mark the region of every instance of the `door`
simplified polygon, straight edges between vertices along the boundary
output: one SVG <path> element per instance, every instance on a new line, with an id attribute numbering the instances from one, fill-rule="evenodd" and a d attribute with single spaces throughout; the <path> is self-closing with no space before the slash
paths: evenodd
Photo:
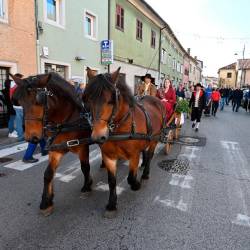
<path id="1" fill-rule="evenodd" d="M 8 122 L 8 118 L 7 107 L 4 102 L 4 97 L 1 90 L 5 88 L 4 84 L 5 80 L 9 78 L 9 71 L 10 69 L 6 67 L 0 67 L 0 128 L 3 128 L 7 127 Z"/>

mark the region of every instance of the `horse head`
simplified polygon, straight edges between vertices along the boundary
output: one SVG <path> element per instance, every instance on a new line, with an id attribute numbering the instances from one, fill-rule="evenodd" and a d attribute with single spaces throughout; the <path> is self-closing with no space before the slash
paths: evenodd
<path id="1" fill-rule="evenodd" d="M 55 123 L 61 123 L 71 116 L 80 109 L 80 105 L 77 100 L 74 87 L 57 74 L 53 73 L 45 74 L 33 76 L 23 79 L 16 78 L 16 77 L 11 75 L 12 79 L 17 83 L 17 87 L 14 93 L 13 97 L 24 109 L 25 131 L 25 140 L 33 142 L 38 142 L 44 135 L 44 127 L 48 122 Z"/>
<path id="2" fill-rule="evenodd" d="M 38 142 L 41 138 L 43 134 L 43 119 L 45 111 L 44 106 L 41 99 L 41 90 L 46 88 L 50 76 L 47 74 L 29 77 L 22 79 L 10 74 L 10 76 L 14 81 L 16 83 L 17 87 L 12 97 L 14 102 L 18 102 L 24 109 L 25 131 L 25 138 L 26 140 L 34 143 Z"/>
<path id="3" fill-rule="evenodd" d="M 89 79 L 89 83 L 88 83 L 84 93 L 84 101 L 89 105 L 92 115 L 93 119 L 92 134 L 92 140 L 98 143 L 104 143 L 108 139 L 109 133 L 114 127 L 114 123 L 119 120 L 119 116 L 123 116 L 122 111 L 124 111 L 124 105 L 129 105 L 129 102 L 132 102 L 133 96 L 130 90 L 125 83 L 121 79 L 119 76 L 120 68 L 119 68 L 114 72 L 110 74 L 109 73 L 96 75 L 91 69 L 87 68 L 87 74 Z"/>

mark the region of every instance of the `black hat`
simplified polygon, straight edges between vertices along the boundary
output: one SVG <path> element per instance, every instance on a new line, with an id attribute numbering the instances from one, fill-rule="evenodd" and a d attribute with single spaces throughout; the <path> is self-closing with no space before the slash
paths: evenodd
<path id="1" fill-rule="evenodd" d="M 153 81 L 154 83 L 155 78 L 152 78 L 151 74 L 147 73 L 146 72 L 145 76 L 142 76 L 141 79 L 143 82 L 145 79 L 146 78 L 150 78 L 152 83 Z"/>
<path id="2" fill-rule="evenodd" d="M 195 87 L 199 87 L 197 86 L 202 87 L 201 83 L 197 83 L 195 86 Z"/>

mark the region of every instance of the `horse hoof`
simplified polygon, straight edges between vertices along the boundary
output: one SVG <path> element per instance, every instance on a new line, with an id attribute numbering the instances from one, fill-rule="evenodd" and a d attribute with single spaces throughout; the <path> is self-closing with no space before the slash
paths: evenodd
<path id="1" fill-rule="evenodd" d="M 138 191 L 139 190 L 141 186 L 140 182 L 136 181 L 138 182 L 133 183 L 131 186 L 131 190 L 136 191 Z"/>
<path id="2" fill-rule="evenodd" d="M 117 215 L 117 210 L 105 210 L 104 214 L 103 215 L 104 218 L 111 219 L 115 218 Z"/>
<path id="3" fill-rule="evenodd" d="M 90 197 L 91 196 L 91 192 L 82 192 L 80 196 L 80 199 L 86 199 Z"/>
<path id="4" fill-rule="evenodd" d="M 149 179 L 149 175 L 142 175 L 141 179 L 144 180 L 148 180 Z"/>
<path id="5" fill-rule="evenodd" d="M 51 206 L 43 210 L 40 210 L 43 216 L 46 217 L 50 216 L 53 212 L 53 206 Z"/>

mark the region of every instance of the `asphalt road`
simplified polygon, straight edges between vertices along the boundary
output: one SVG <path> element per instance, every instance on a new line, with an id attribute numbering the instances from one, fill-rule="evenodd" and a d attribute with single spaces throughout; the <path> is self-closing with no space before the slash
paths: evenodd
<path id="1" fill-rule="evenodd" d="M 46 158 L 42 158 L 43 162 L 37 165 L 22 165 L 19 161 L 21 157 L 23 148 L 13 149 L 15 154 L 0 149 L 0 157 L 11 157 L 13 161 L 0 164 L 0 172 L 7 175 L 0 178 L 0 249 L 130 249 L 250 249 L 250 128 L 250 114 L 246 114 L 243 110 L 238 113 L 232 113 L 228 106 L 224 111 L 218 113 L 217 117 L 203 118 L 199 133 L 195 133 L 190 127 L 191 122 L 187 121 L 183 129 L 183 135 L 206 137 L 206 146 L 175 145 L 170 156 L 166 157 L 159 146 L 151 166 L 151 175 L 149 180 L 143 184 L 141 190 L 135 192 L 130 190 L 126 180 L 128 169 L 126 162 L 120 163 L 118 173 L 118 209 L 117 218 L 107 219 L 103 217 L 104 208 L 108 198 L 106 170 L 99 169 L 100 159 L 100 152 L 94 147 L 91 154 L 92 174 L 94 181 L 94 189 L 91 195 L 87 198 L 81 195 L 80 190 L 84 181 L 76 157 L 68 154 L 59 168 L 55 181 L 55 211 L 50 217 L 43 217 L 39 212 L 39 206 L 43 184 L 43 173 L 46 167 Z M 190 169 L 186 175 L 170 173 L 158 167 L 158 163 L 163 160 L 176 158 L 183 160 L 188 160 Z"/>

